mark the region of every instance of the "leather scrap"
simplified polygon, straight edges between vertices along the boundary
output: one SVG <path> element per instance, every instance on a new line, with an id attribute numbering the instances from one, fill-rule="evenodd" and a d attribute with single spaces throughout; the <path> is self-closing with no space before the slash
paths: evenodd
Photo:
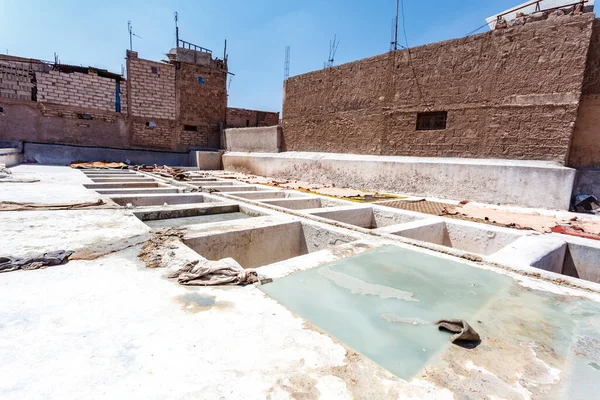
<path id="1" fill-rule="evenodd" d="M 439 330 L 445 330 L 454 333 L 450 338 L 450 342 L 454 343 L 457 341 L 464 341 L 475 342 L 480 341 L 480 337 L 478 333 L 464 320 L 458 319 L 443 319 L 435 322 L 434 325 L 438 325 Z"/>
<path id="2" fill-rule="evenodd" d="M 71 251 L 59 250 L 41 254 L 18 257 L 0 257 L 0 273 L 15 271 L 20 269 L 25 270 L 33 270 L 50 266 L 54 266 L 62 264 L 67 261 L 70 256 L 75 252 Z"/>

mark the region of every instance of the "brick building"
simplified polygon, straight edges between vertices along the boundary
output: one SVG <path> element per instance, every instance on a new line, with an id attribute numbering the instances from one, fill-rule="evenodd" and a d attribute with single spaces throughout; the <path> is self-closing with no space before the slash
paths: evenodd
<path id="1" fill-rule="evenodd" d="M 220 148 L 221 131 L 225 126 L 227 102 L 226 82 L 228 73 L 226 61 L 213 58 L 210 51 L 177 48 L 169 52 L 169 62 L 157 62 L 139 58 L 136 52 L 127 51 L 127 77 L 90 67 L 81 67 L 10 56 L 0 56 L 0 140 L 124 149 L 145 149 L 180 152 L 186 152 L 193 148 Z"/>

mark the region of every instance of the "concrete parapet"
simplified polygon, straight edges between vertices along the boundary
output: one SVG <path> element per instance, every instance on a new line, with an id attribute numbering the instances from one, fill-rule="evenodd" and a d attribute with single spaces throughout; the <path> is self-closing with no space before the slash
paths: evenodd
<path id="1" fill-rule="evenodd" d="M 243 152 L 253 152 L 278 153 L 281 148 L 281 142 L 282 128 L 279 126 L 272 126 L 270 127 L 236 128 L 226 129 L 225 134 L 226 147 L 228 151 Z"/>
<path id="2" fill-rule="evenodd" d="M 224 151 L 189 151 L 189 162 L 191 167 L 197 167 L 202 170 L 218 170 L 222 169 L 221 158 Z"/>
<path id="3" fill-rule="evenodd" d="M 279 178 L 296 179 L 313 183 L 332 183 L 339 186 L 451 199 L 476 201 L 497 204 L 504 204 L 553 209 L 568 209 L 576 171 L 553 162 L 481 159 L 380 156 L 303 152 L 287 152 L 278 154 L 230 152 L 223 155 L 223 169 L 243 171 L 259 175 Z"/>

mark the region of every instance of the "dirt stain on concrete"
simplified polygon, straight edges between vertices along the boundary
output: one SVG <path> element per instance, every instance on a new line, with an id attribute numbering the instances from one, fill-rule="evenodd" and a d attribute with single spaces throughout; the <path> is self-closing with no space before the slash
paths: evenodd
<path id="1" fill-rule="evenodd" d="M 198 293 L 188 293 L 183 295 L 175 297 L 175 301 L 181 305 L 183 311 L 191 313 L 196 313 L 205 311 L 209 310 L 215 306 L 216 302 L 215 297 L 211 296 L 205 296 Z"/>
<path id="2" fill-rule="evenodd" d="M 181 305 L 182 310 L 189 313 L 197 313 L 207 311 L 211 309 L 222 311 L 226 311 L 235 308 L 235 303 L 228 301 L 217 301 L 215 296 L 204 295 L 196 292 L 193 292 L 175 297 L 174 301 Z"/>

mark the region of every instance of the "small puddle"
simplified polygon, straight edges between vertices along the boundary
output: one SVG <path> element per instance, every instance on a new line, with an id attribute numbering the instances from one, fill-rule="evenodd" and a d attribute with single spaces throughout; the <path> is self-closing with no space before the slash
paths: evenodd
<path id="1" fill-rule="evenodd" d="M 211 296 L 204 296 L 198 293 L 190 293 L 175 297 L 175 301 L 181 304 L 183 311 L 192 313 L 196 313 L 206 311 L 212 308 L 215 304 L 215 297 Z"/>

